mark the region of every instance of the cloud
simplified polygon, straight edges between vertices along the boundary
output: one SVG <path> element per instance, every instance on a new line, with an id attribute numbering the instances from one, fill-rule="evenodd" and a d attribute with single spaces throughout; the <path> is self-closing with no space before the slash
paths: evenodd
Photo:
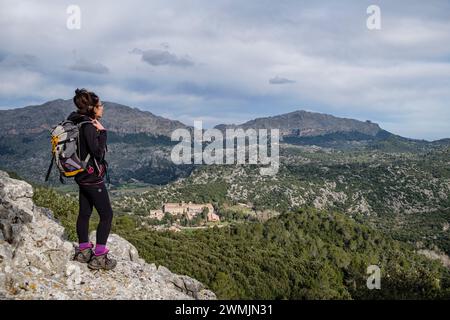
<path id="1" fill-rule="evenodd" d="M 178 57 L 174 54 L 166 50 L 152 49 L 142 51 L 142 50 L 134 48 L 130 53 L 136 54 L 140 54 L 143 61 L 153 66 L 158 66 L 167 65 L 174 66 L 189 67 L 195 65 L 188 56 Z"/>
<path id="2" fill-rule="evenodd" d="M 433 139 L 450 137 L 448 102 L 450 98 L 450 22 L 448 18 L 450 2 L 446 0 L 435 0 L 431 3 L 416 0 L 376 1 L 381 8 L 382 30 L 370 31 L 366 27 L 368 1 L 327 1 L 315 2 L 298 0 L 245 2 L 235 0 L 195 1 L 188 6 L 181 0 L 130 1 L 126 7 L 117 2 L 79 0 L 82 22 L 80 30 L 67 30 L 66 25 L 66 3 L 43 0 L 38 3 L 28 0 L 3 0 L 0 15 L 0 43 L 7 44 L 0 49 L 0 105 L 20 106 L 24 103 L 71 97 L 75 87 L 87 87 L 99 94 L 103 100 L 114 101 L 144 109 L 176 119 L 181 115 L 204 118 L 212 126 L 215 119 L 238 123 L 254 118 L 305 109 L 364 120 L 369 119 L 394 132 L 410 137 Z"/>
<path id="3" fill-rule="evenodd" d="M 109 69 L 105 66 L 102 64 L 98 62 L 91 62 L 85 59 L 78 59 L 75 63 L 70 66 L 69 67 L 70 70 L 79 71 L 97 74 L 105 74 L 109 73 Z"/>
<path id="4" fill-rule="evenodd" d="M 0 63 L 1 67 L 12 68 L 17 68 L 32 69 L 36 67 L 38 63 L 38 59 L 36 56 L 28 54 L 0 54 Z"/>
<path id="5" fill-rule="evenodd" d="M 284 78 L 283 78 L 276 76 L 276 77 L 269 79 L 269 83 L 272 84 L 282 84 L 295 83 L 296 81 Z"/>

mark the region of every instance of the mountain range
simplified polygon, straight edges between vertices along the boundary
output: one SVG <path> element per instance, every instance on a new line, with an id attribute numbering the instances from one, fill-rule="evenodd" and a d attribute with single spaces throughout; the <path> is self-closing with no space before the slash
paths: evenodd
<path id="1" fill-rule="evenodd" d="M 71 112 L 76 110 L 74 103 L 70 100 L 57 99 L 40 105 L 34 105 L 21 108 L 6 110 L 0 110 L 0 131 L 2 136 L 22 134 L 20 135 L 37 134 L 43 132 L 47 132 L 58 123 L 66 118 Z M 170 136 L 171 132 L 177 128 L 186 128 L 187 126 L 178 121 L 168 119 L 155 115 L 148 111 L 144 111 L 113 102 L 104 102 L 105 110 L 105 115 L 102 121 L 108 130 L 123 134 L 131 134 L 142 133 L 154 135 L 161 135 Z"/>
<path id="2" fill-rule="evenodd" d="M 146 111 L 112 102 L 105 102 L 105 115 L 102 122 L 108 130 L 108 144 L 113 184 L 123 184 L 133 180 L 153 184 L 164 184 L 189 175 L 194 165 L 174 165 L 170 159 L 171 147 L 177 143 L 170 140 L 171 133 L 177 128 L 185 128 L 191 130 L 193 128 L 179 121 L 165 118 Z M 442 142 L 429 143 L 422 141 L 404 138 L 383 130 L 379 125 L 368 120 L 364 121 L 337 117 L 330 115 L 299 110 L 279 115 L 254 119 L 241 124 L 219 124 L 215 128 L 222 130 L 229 128 L 280 129 L 282 142 L 294 145 L 313 145 L 324 147 L 347 149 L 356 147 L 386 149 L 392 151 L 410 151 L 419 148 L 429 148 Z M 26 175 L 31 181 L 42 182 L 44 172 L 51 157 L 50 150 L 49 133 L 51 129 L 76 109 L 72 100 L 57 99 L 41 104 L 6 110 L 0 110 L 0 168 Z"/>

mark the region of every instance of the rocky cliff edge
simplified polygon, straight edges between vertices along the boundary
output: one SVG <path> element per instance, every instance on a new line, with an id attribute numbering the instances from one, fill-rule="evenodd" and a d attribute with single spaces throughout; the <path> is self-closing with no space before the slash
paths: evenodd
<path id="1" fill-rule="evenodd" d="M 0 171 L 0 299 L 163 299 L 216 299 L 215 294 L 198 281 L 187 276 L 174 274 L 165 267 L 147 263 L 139 257 L 137 249 L 124 239 L 114 234 L 110 235 L 108 242 L 112 258 L 119 260 L 116 269 L 112 271 L 90 271 L 86 265 L 71 260 L 75 244 L 66 240 L 64 234 L 64 229 L 53 217 L 52 212 L 48 209 L 36 206 L 32 200 L 33 190 L 31 185 L 23 181 L 10 178 L 4 171 Z"/>

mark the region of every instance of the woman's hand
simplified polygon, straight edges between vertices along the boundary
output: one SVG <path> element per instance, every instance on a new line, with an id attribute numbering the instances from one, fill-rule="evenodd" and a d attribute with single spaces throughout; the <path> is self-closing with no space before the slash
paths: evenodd
<path id="1" fill-rule="evenodd" d="M 92 124 L 99 130 L 106 130 L 103 126 L 99 121 L 95 119 L 95 120 L 92 121 Z"/>

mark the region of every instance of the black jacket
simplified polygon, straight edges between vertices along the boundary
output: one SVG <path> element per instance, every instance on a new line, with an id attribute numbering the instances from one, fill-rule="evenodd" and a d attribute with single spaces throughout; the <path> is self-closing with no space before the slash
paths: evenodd
<path id="1" fill-rule="evenodd" d="M 81 125 L 79 136 L 80 150 L 80 160 L 84 161 L 89 152 L 90 158 L 87 164 L 86 170 L 76 175 L 74 180 L 80 185 L 86 185 L 102 183 L 107 169 L 107 163 L 105 160 L 107 134 L 106 130 L 99 130 L 91 123 Z M 67 119 L 77 124 L 83 121 L 92 121 L 92 119 L 87 116 L 74 111 L 69 115 Z"/>

